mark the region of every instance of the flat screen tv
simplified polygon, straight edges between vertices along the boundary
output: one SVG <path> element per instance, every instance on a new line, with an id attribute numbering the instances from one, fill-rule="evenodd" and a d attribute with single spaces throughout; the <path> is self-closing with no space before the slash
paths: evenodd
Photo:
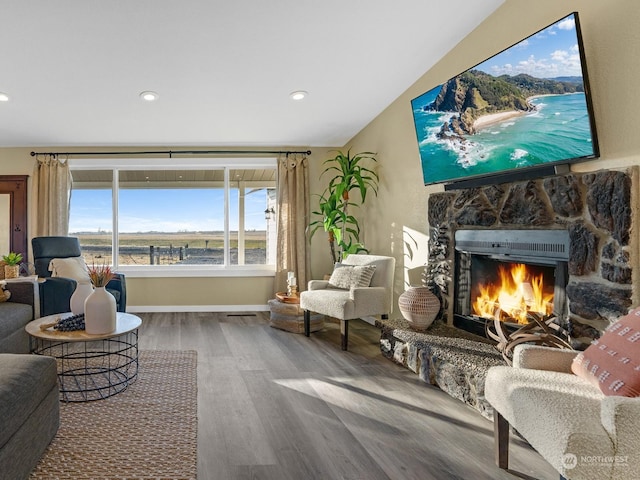
<path id="1" fill-rule="evenodd" d="M 558 166 L 597 157 L 599 153 L 578 15 L 574 12 L 414 99 L 412 106 L 425 185 L 443 183 L 453 185 L 457 183 L 499 183 L 502 177 L 529 178 L 542 175 Z"/>

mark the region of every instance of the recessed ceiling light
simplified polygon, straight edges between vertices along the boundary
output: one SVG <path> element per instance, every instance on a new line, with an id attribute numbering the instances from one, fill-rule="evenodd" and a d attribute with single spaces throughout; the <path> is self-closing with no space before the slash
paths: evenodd
<path id="1" fill-rule="evenodd" d="M 140 93 L 140 97 L 144 100 L 150 102 L 157 100 L 159 96 L 156 92 L 150 91 L 144 91 Z"/>
<path id="2" fill-rule="evenodd" d="M 9 97 L 8 94 L 1 92 L 0 93 L 0 102 L 5 102 L 9 101 Z"/>
<path id="3" fill-rule="evenodd" d="M 297 101 L 304 99 L 308 94 L 308 92 L 306 91 L 301 90 L 299 91 L 295 91 L 291 93 L 290 94 L 290 98 Z"/>

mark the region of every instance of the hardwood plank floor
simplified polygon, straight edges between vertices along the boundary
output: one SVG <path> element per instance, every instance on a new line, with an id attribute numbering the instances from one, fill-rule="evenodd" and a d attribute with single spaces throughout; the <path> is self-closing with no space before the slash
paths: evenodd
<path id="1" fill-rule="evenodd" d="M 516 478 L 556 479 L 558 475 L 540 456 L 523 442 L 512 438 L 510 461 L 513 474 L 498 469 L 493 462 L 493 425 L 474 410 L 419 380 L 416 375 L 384 358 L 379 351 L 379 329 L 361 321 L 350 321 L 349 351 L 341 352 L 339 325 L 330 323 L 309 338 L 269 327 L 268 313 L 258 312 L 241 315 L 218 313 L 144 313 L 139 343 L 141 349 L 198 350 L 198 480 L 257 479 L 337 479 L 504 480 Z"/>

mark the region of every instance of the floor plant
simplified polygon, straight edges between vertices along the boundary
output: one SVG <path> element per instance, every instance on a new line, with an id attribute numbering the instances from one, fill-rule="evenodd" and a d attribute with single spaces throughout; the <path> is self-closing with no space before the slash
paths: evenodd
<path id="1" fill-rule="evenodd" d="M 347 153 L 338 150 L 335 156 L 324 161 L 325 168 L 320 177 L 331 176 L 327 187 L 319 197 L 317 210 L 311 212 L 318 218 L 309 225 L 311 238 L 320 229 L 326 232 L 333 264 L 351 253 L 368 252 L 360 238 L 360 226 L 358 220 L 351 212 L 353 207 L 358 207 L 365 203 L 369 191 L 377 196 L 379 181 L 378 175 L 370 166 L 370 162 L 377 162 L 373 152 L 364 152 L 353 154 L 348 149 Z M 353 192 L 357 192 L 354 198 Z"/>

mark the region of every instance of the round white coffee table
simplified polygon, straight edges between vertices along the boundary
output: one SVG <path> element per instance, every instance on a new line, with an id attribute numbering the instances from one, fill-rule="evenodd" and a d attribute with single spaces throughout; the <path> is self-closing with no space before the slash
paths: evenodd
<path id="1" fill-rule="evenodd" d="M 30 349 L 32 353 L 56 358 L 58 366 L 58 375 L 61 400 L 69 402 L 83 402 L 107 398 L 123 391 L 136 380 L 138 369 L 138 330 L 142 322 L 140 318 L 132 314 L 117 312 L 116 330 L 107 334 L 88 334 L 83 330 L 62 332 L 43 326 L 53 323 L 58 319 L 72 316 L 71 312 L 43 317 L 28 323 L 25 328 L 30 337 Z"/>

